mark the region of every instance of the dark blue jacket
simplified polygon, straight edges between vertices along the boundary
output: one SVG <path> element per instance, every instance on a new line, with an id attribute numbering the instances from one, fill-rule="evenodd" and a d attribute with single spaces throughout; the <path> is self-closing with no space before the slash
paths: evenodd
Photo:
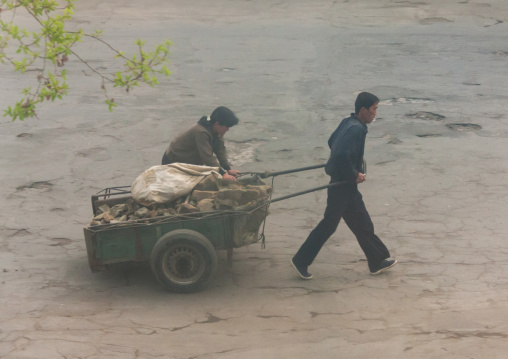
<path id="1" fill-rule="evenodd" d="M 341 181 L 347 181 L 355 184 L 359 172 L 363 172 L 363 162 L 365 141 L 368 130 L 366 125 L 361 123 L 359 119 L 352 113 L 351 116 L 342 120 L 337 129 L 333 132 L 328 141 L 331 152 L 331 154 L 325 168 L 326 173 L 331 176 L 332 182 Z"/>

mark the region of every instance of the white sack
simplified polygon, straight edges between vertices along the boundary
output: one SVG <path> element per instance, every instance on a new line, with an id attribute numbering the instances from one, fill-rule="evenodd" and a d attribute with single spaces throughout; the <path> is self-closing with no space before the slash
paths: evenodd
<path id="1" fill-rule="evenodd" d="M 214 172 L 218 174 L 219 168 L 181 163 L 172 163 L 174 164 L 153 166 L 137 177 L 132 185 L 131 190 L 132 197 L 139 203 L 146 205 L 154 203 L 164 203 L 171 202 L 191 192 L 196 185 L 205 177 Z"/>

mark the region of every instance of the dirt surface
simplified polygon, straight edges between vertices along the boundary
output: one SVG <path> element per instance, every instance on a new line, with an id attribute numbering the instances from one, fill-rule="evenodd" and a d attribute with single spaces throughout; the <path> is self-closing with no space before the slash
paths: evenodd
<path id="1" fill-rule="evenodd" d="M 155 88 L 136 89 L 132 94 L 114 94 L 120 107 L 110 114 L 103 102 L 99 81 L 73 59 L 67 64 L 74 85 L 65 101 L 40 109 L 40 119 L 12 123 L 4 117 L 0 123 L 0 192 L 3 204 L 0 219 L 0 358 L 169 358 L 173 359 L 344 358 L 505 358 L 508 347 L 508 249 L 507 204 L 508 140 L 507 89 L 508 77 L 508 5 L 507 1 L 378 1 L 212 1 L 110 1 L 86 0 L 79 3 L 75 24 L 87 30 L 104 29 L 104 38 L 126 51 L 134 49 L 133 40 L 139 37 L 151 44 L 167 39 L 172 40 L 171 76 Z M 218 275 L 205 291 L 187 295 L 167 293 L 159 286 L 146 265 L 119 265 L 104 273 L 91 274 L 87 261 L 82 228 L 92 219 L 90 196 L 105 187 L 130 185 L 141 172 L 158 163 L 170 139 L 221 104 L 235 111 L 242 122 L 225 135 L 233 167 L 243 171 L 280 170 L 323 163 L 328 158 L 327 138 L 341 120 L 351 112 L 357 92 L 370 91 L 382 98 L 377 121 L 370 125 L 366 148 L 369 180 L 360 187 L 378 233 L 400 264 L 384 275 L 370 276 L 364 256 L 348 228 L 342 223 L 312 265 L 313 281 L 300 281 L 288 261 L 321 218 L 327 194 L 318 192 L 272 204 L 266 228 L 266 250 L 256 244 L 235 250 L 232 269 L 226 267 L 226 254 L 220 251 Z M 275 178 L 275 197 L 327 183 L 328 178 L 321 169 Z M 25 81 L 1 66 L 0 107 L 13 104 Z M 105 48 L 85 42 L 78 48 L 96 69 L 112 66 Z"/>

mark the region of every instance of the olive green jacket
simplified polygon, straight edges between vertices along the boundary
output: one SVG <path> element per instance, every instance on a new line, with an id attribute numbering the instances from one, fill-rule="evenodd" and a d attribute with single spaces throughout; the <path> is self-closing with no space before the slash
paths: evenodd
<path id="1" fill-rule="evenodd" d="M 221 166 L 226 171 L 231 169 L 230 165 L 227 159 L 225 146 L 223 138 L 213 134 L 211 126 L 204 126 L 196 124 L 184 132 L 179 134 L 170 144 L 165 153 L 170 163 L 179 162 L 198 165 L 203 165 L 215 167 Z"/>

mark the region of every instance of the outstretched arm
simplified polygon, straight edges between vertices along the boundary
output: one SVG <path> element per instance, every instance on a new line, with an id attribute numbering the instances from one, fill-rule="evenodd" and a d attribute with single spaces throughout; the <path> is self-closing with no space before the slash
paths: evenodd
<path id="1" fill-rule="evenodd" d="M 213 153 L 212 140 L 211 136 L 205 132 L 201 132 L 196 135 L 195 139 L 196 143 L 195 144 L 198 150 L 200 157 L 202 161 L 206 166 L 217 167 L 219 166 L 219 164 Z"/>

